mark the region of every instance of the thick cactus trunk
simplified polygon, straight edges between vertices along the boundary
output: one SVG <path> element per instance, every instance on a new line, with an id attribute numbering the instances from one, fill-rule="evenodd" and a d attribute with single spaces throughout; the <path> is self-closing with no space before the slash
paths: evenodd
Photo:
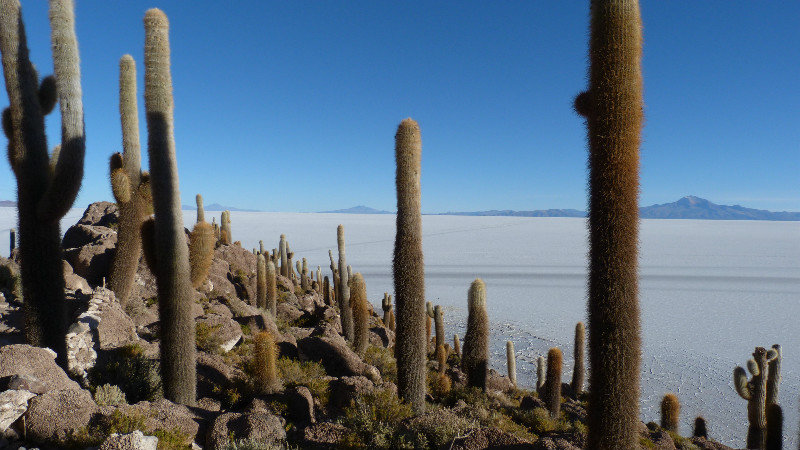
<path id="1" fill-rule="evenodd" d="M 350 298 L 349 275 L 346 262 L 344 229 L 341 223 L 337 228 L 337 236 L 339 259 L 339 270 L 340 276 L 338 293 L 341 322 L 343 333 L 348 342 L 353 342 L 354 334 L 352 309 L 350 303 Z"/>
<path id="2" fill-rule="evenodd" d="M 578 322 L 575 329 L 574 348 L 574 366 L 571 387 L 573 395 L 577 398 L 583 393 L 583 387 L 585 375 L 585 328 L 583 322 Z"/>
<path id="3" fill-rule="evenodd" d="M 485 391 L 488 366 L 488 352 L 489 328 L 488 315 L 486 309 L 486 288 L 484 282 L 480 279 L 476 279 L 471 285 L 468 292 L 468 312 L 467 327 L 464 339 L 462 362 L 462 367 L 467 377 L 468 386 L 477 387 Z"/>
<path id="4" fill-rule="evenodd" d="M 396 233 L 393 261 L 394 290 L 396 298 L 396 353 L 398 372 L 398 390 L 401 398 L 412 405 L 417 413 L 424 412 L 426 388 L 426 365 L 425 318 L 426 314 L 425 305 L 424 266 L 423 258 L 420 180 L 421 162 L 421 138 L 418 124 L 410 119 L 405 119 L 399 126 L 395 137 L 397 206 Z"/>
<path id="5" fill-rule="evenodd" d="M 637 273 L 639 164 L 639 147 L 643 116 L 641 61 L 642 35 L 638 0 L 592 0 L 591 7 L 589 89 L 576 98 L 576 110 L 587 118 L 589 150 L 589 218 L 590 240 L 589 295 L 590 398 L 587 417 L 588 425 L 587 449 L 629 449 L 638 447 L 640 353 L 641 339 L 640 334 Z"/>
<path id="6" fill-rule="evenodd" d="M 150 9 L 145 16 L 145 99 L 147 118 L 149 158 L 155 217 L 155 262 L 161 327 L 160 362 L 165 397 L 173 402 L 189 405 L 195 404 L 196 386 L 196 366 L 195 323 L 191 310 L 194 291 L 191 286 L 188 248 L 185 237 L 178 184 L 178 178 L 173 130 L 173 104 L 168 31 L 169 25 L 166 15 L 158 9 Z"/>

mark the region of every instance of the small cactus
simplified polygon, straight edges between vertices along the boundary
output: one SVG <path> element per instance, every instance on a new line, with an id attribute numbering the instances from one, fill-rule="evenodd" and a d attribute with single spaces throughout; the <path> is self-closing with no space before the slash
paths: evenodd
<path id="1" fill-rule="evenodd" d="M 227 210 L 222 212 L 221 216 L 220 233 L 221 238 L 219 242 L 223 245 L 229 245 L 233 243 L 231 230 L 230 211 Z"/>
<path id="2" fill-rule="evenodd" d="M 454 334 L 453 341 L 453 349 L 456 356 L 461 357 L 461 348 L 459 336 L 458 334 Z"/>
<path id="3" fill-rule="evenodd" d="M 331 296 L 331 289 L 329 277 L 325 275 L 323 283 L 323 300 L 326 305 L 333 306 L 333 300 Z"/>
<path id="4" fill-rule="evenodd" d="M 194 227 L 189 236 L 189 257 L 192 286 L 196 289 L 200 287 L 208 277 L 211 266 L 213 262 L 215 240 L 212 227 L 204 219 L 203 201 L 201 195 L 197 194 L 196 198 L 197 206 L 197 222 Z"/>
<path id="5" fill-rule="evenodd" d="M 355 351 L 359 356 L 363 357 L 368 344 L 369 328 L 368 322 L 369 318 L 365 281 L 360 273 L 356 273 L 352 279 L 351 288 L 351 299 L 353 319 L 354 337 L 352 342 Z"/>
<path id="6" fill-rule="evenodd" d="M 585 374 L 585 328 L 583 322 L 577 322 L 575 329 L 574 352 L 574 367 L 571 388 L 573 394 L 577 399 L 582 394 Z"/>
<path id="7" fill-rule="evenodd" d="M 512 341 L 507 341 L 506 346 L 508 375 L 511 382 L 515 387 L 517 386 L 516 367 L 516 362 L 514 345 Z"/>
<path id="8" fill-rule="evenodd" d="M 662 399 L 660 409 L 661 407 L 661 426 L 663 429 L 677 433 L 679 421 L 680 405 L 679 401 L 676 395 L 672 393 L 667 393 Z"/>
<path id="9" fill-rule="evenodd" d="M 16 237 L 16 231 L 13 227 L 10 230 L 9 240 L 10 240 L 9 244 L 9 248 L 10 252 L 14 251 L 16 247 L 17 238 Z"/>
<path id="10" fill-rule="evenodd" d="M 383 320 L 384 326 L 388 327 L 389 323 L 389 315 L 392 309 L 392 305 L 391 301 L 387 292 L 385 292 L 384 297 L 382 301 L 382 309 L 384 313 Z"/>
<path id="11" fill-rule="evenodd" d="M 388 329 L 393 332 L 395 332 L 396 328 L 395 317 L 393 310 L 389 310 L 389 321 L 387 325 Z"/>
<path id="12" fill-rule="evenodd" d="M 277 355 L 277 349 L 275 341 L 272 335 L 268 331 L 264 331 L 257 334 L 254 340 L 254 349 L 252 365 L 252 370 L 257 391 L 263 394 L 270 394 L 278 392 L 281 388 L 278 378 L 276 365 Z"/>
<path id="13" fill-rule="evenodd" d="M 432 325 L 433 315 L 434 315 L 432 306 L 431 302 L 426 302 L 426 341 L 428 349 L 429 354 L 431 349 L 430 343 L 432 334 Z"/>
<path id="14" fill-rule="evenodd" d="M 694 422 L 693 432 L 692 436 L 698 438 L 703 438 L 707 439 L 708 437 L 707 425 L 706 421 L 702 416 L 698 416 Z"/>
<path id="15" fill-rule="evenodd" d="M 488 316 L 486 310 L 486 290 L 484 282 L 480 279 L 476 279 L 470 286 L 468 294 L 468 312 L 467 329 L 465 334 L 462 361 L 462 367 L 467 377 L 467 382 L 469 386 L 485 390 L 488 367 L 488 351 L 489 329 Z"/>
<path id="16" fill-rule="evenodd" d="M 767 407 L 771 404 L 778 404 L 779 388 L 781 380 L 781 362 L 782 358 L 781 345 L 776 344 L 771 347 L 775 352 L 775 356 L 770 361 L 768 365 L 768 371 L 766 391 L 766 403 Z"/>
<path id="17" fill-rule="evenodd" d="M 437 350 L 439 346 L 443 346 L 445 342 L 444 331 L 443 314 L 442 309 L 440 305 L 436 305 L 434 309 L 434 315 L 435 333 L 436 331 L 435 338 L 436 340 L 435 343 Z"/>

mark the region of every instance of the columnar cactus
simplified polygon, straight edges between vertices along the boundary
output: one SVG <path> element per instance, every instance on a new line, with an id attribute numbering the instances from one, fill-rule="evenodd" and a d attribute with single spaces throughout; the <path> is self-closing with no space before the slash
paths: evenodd
<path id="1" fill-rule="evenodd" d="M 284 234 L 281 234 L 280 237 L 279 249 L 280 255 L 280 274 L 285 277 L 289 277 L 288 264 L 288 258 L 287 253 L 286 238 Z"/>
<path id="2" fill-rule="evenodd" d="M 433 307 L 431 302 L 426 302 L 426 340 L 428 352 L 429 354 L 431 350 L 432 320 L 434 316 Z"/>
<path id="3" fill-rule="evenodd" d="M 461 355 L 461 348 L 459 336 L 458 334 L 454 334 L 454 338 L 453 349 L 454 352 L 460 359 Z"/>
<path id="4" fill-rule="evenodd" d="M 462 369 L 466 375 L 468 385 L 485 390 L 488 367 L 488 353 L 489 329 L 488 316 L 486 310 L 486 290 L 484 282 L 480 279 L 476 279 L 470 286 L 468 294 L 468 316 L 466 333 L 464 339 L 462 361 Z"/>
<path id="5" fill-rule="evenodd" d="M 302 264 L 300 273 L 301 275 L 301 286 L 304 291 L 310 289 L 310 283 L 309 272 L 306 258 L 302 258 Z"/>
<path id="6" fill-rule="evenodd" d="M 544 400 L 550 413 L 551 418 L 556 419 L 559 417 L 561 400 L 561 378 L 563 357 L 560 349 L 556 347 L 549 349 L 547 360 L 547 374 L 544 391 Z"/>
<path id="7" fill-rule="evenodd" d="M 265 248 L 263 240 L 259 240 L 259 249 L 258 253 L 260 254 L 264 254 L 265 252 Z"/>
<path id="8" fill-rule="evenodd" d="M 221 216 L 220 233 L 221 237 L 220 241 L 222 245 L 230 245 L 233 243 L 231 230 L 230 211 L 227 210 L 222 212 Z"/>
<path id="9" fill-rule="evenodd" d="M 361 274 L 357 272 L 352 279 L 351 298 L 351 302 L 353 310 L 353 322 L 354 332 L 353 347 L 355 351 L 359 356 L 363 357 L 368 344 L 369 328 L 369 315 L 365 282 Z"/>
<path id="10" fill-rule="evenodd" d="M 337 295 L 340 311 L 341 322 L 343 333 L 347 341 L 353 342 L 353 318 L 350 303 L 350 292 L 349 281 L 346 261 L 344 227 L 340 224 L 337 228 L 337 238 L 339 257 L 339 290 Z"/>
<path id="11" fill-rule="evenodd" d="M 546 362 L 544 357 L 540 355 L 537 359 L 537 383 L 536 388 L 540 398 L 542 398 L 545 396 L 544 389 L 546 381 Z"/>
<path id="12" fill-rule="evenodd" d="M 394 291 L 396 296 L 396 350 L 398 373 L 398 390 L 401 398 L 412 405 L 417 413 L 424 412 L 426 388 L 426 350 L 427 344 L 424 340 L 425 312 L 424 267 L 422 245 L 422 226 L 420 188 L 421 154 L 421 138 L 418 124 L 411 119 L 404 119 L 399 126 L 395 138 L 397 207 L 396 224 L 396 233 L 393 260 Z"/>
<path id="13" fill-rule="evenodd" d="M 145 99 L 148 135 L 149 160 L 155 217 L 154 228 L 154 250 L 160 321 L 160 364 L 165 397 L 174 402 L 189 405 L 195 404 L 196 386 L 196 366 L 195 323 L 191 309 L 194 299 L 181 208 L 173 131 L 173 103 L 168 30 L 169 24 L 166 16 L 160 9 L 149 9 L 145 16 Z"/>
<path id="14" fill-rule="evenodd" d="M 773 348 L 769 351 L 762 347 L 756 347 L 752 359 L 748 360 L 747 368 L 753 377 L 748 381 L 746 371 L 741 367 L 736 367 L 733 372 L 734 384 L 736 391 L 743 399 L 748 400 L 748 420 L 749 424 L 747 438 L 747 448 L 763 449 L 765 444 L 766 420 L 765 411 L 766 407 L 767 385 L 769 363 L 777 357 L 777 352 Z"/>
<path id="15" fill-rule="evenodd" d="M 442 309 L 440 305 L 436 305 L 434 309 L 434 313 L 435 337 L 435 342 L 436 348 L 444 345 L 445 341 L 444 331 L 443 314 Z"/>
<path id="16" fill-rule="evenodd" d="M 256 335 L 254 341 L 253 366 L 256 389 L 263 394 L 272 394 L 278 392 L 281 388 L 276 366 L 277 354 L 277 347 L 273 336 L 268 331 L 262 331 Z"/>
<path id="17" fill-rule="evenodd" d="M 85 140 L 79 60 L 72 0 L 51 0 L 49 12 L 53 60 L 55 75 L 44 78 L 40 83 L 36 70 L 30 61 L 19 0 L 0 0 L 0 49 L 9 107 L 2 114 L 3 130 L 8 139 L 8 159 L 17 180 L 19 246 L 25 319 L 24 334 L 27 342 L 32 345 L 52 348 L 57 354 L 57 360 L 62 367 L 66 367 L 66 309 L 59 221 L 73 204 L 81 185 L 85 147 Z M 61 113 L 61 149 L 48 156 L 44 117 L 53 110 L 57 100 Z"/>
<path id="18" fill-rule="evenodd" d="M 383 320 L 384 326 L 388 327 L 389 321 L 389 314 L 392 309 L 392 304 L 390 300 L 387 292 L 385 292 L 384 297 L 382 301 L 382 309 L 384 313 Z"/>
<path id="19" fill-rule="evenodd" d="M 150 195 L 149 174 L 141 172 L 139 128 L 137 100 L 136 71 L 134 59 L 129 55 L 125 55 L 120 59 L 119 70 L 119 104 L 123 139 L 123 154 L 116 153 L 111 157 L 110 172 L 112 191 L 118 206 L 119 218 L 116 249 L 112 263 L 109 283 L 117 299 L 122 305 L 126 305 L 133 287 L 141 252 L 141 241 L 140 228 L 145 217 L 151 213 L 152 207 Z"/>
<path id="20" fill-rule="evenodd" d="M 294 254 L 290 249 L 287 242 L 287 267 L 288 275 L 287 275 L 292 282 L 296 281 L 295 280 L 295 274 L 292 263 Z"/>
<path id="21" fill-rule="evenodd" d="M 276 268 L 274 262 L 271 260 L 266 263 L 266 304 L 264 307 L 275 319 L 277 310 L 277 289 Z"/>
<path id="22" fill-rule="evenodd" d="M 197 222 L 193 228 L 189 236 L 189 257 L 192 287 L 197 289 L 205 282 L 208 277 L 214 254 L 215 240 L 213 229 L 205 220 L 202 195 L 196 194 L 197 212 Z"/>
<path id="23" fill-rule="evenodd" d="M 783 427 L 783 417 L 782 408 L 777 403 L 772 403 L 767 406 L 766 416 L 767 420 L 767 426 L 765 442 L 765 450 L 781 450 L 783 447 L 783 437 L 782 433 Z"/>
<path id="24" fill-rule="evenodd" d="M 583 322 L 578 322 L 575 328 L 574 351 L 574 365 L 571 388 L 573 394 L 577 399 L 583 392 L 583 388 L 585 373 L 585 367 L 584 363 L 585 359 L 585 328 Z"/>
<path id="25" fill-rule="evenodd" d="M 17 238 L 16 237 L 16 229 L 12 228 L 10 229 L 9 240 L 10 240 L 9 245 L 9 251 L 10 253 L 14 251 L 16 247 Z"/>
<path id="26" fill-rule="evenodd" d="M 256 306 L 263 309 L 267 309 L 267 265 L 263 254 L 258 254 L 257 259 L 257 281 Z"/>
<path id="27" fill-rule="evenodd" d="M 778 404 L 779 388 L 781 380 L 781 362 L 782 358 L 781 345 L 776 344 L 771 347 L 775 352 L 775 356 L 770 361 L 768 365 L 768 371 L 766 393 L 766 403 L 767 407 L 772 404 Z"/>
<path id="28" fill-rule="evenodd" d="M 680 403 L 676 395 L 672 393 L 667 393 L 662 399 L 660 407 L 661 411 L 661 427 L 666 430 L 678 433 L 679 416 L 680 412 Z"/>
<path id="29" fill-rule="evenodd" d="M 323 300 L 326 305 L 332 305 L 331 290 L 330 281 L 328 276 L 324 276 L 323 287 Z"/>
<path id="30" fill-rule="evenodd" d="M 639 398 L 641 347 L 637 268 L 638 235 L 639 149 L 643 116 L 643 96 L 641 66 L 642 28 L 638 0 L 592 0 L 591 5 L 589 88 L 575 99 L 575 110 L 586 118 L 589 144 L 589 299 L 588 303 L 589 323 L 590 396 L 587 414 L 587 449 L 630 449 L 638 446 Z"/>
<path id="31" fill-rule="evenodd" d="M 390 309 L 388 320 L 387 327 L 390 331 L 395 332 L 396 330 L 396 325 L 394 311 Z"/>
<path id="32" fill-rule="evenodd" d="M 517 386 L 516 367 L 516 362 L 514 345 L 512 341 L 507 341 L 506 346 L 508 375 L 510 380 L 515 387 Z"/>
<path id="33" fill-rule="evenodd" d="M 708 438 L 708 434 L 706 420 L 701 416 L 697 416 L 694 422 L 693 431 L 692 437 L 700 438 Z"/>
<path id="34" fill-rule="evenodd" d="M 436 351 L 436 358 L 438 370 L 440 374 L 444 373 L 446 369 L 446 364 L 448 353 L 444 345 L 438 345 Z"/>

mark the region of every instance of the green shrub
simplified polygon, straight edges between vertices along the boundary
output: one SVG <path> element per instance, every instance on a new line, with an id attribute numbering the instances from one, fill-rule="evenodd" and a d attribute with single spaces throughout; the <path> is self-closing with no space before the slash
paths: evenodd
<path id="1" fill-rule="evenodd" d="M 227 450 L 289 450 L 294 448 L 285 443 L 279 443 L 269 444 L 253 439 L 241 439 L 237 440 L 231 440 L 224 449 Z"/>
<path id="2" fill-rule="evenodd" d="M 429 413 L 412 420 L 408 427 L 412 431 L 425 435 L 427 442 L 434 448 L 447 448 L 451 446 L 456 438 L 465 436 L 470 429 L 480 428 L 479 422 L 474 419 L 459 416 L 449 409 L 440 409 L 427 412 Z"/>
<path id="3" fill-rule="evenodd" d="M 374 366 L 379 370 L 383 379 L 388 380 L 394 383 L 397 383 L 397 364 L 391 349 L 380 346 L 371 346 L 367 348 L 364 357 L 364 362 Z"/>
<path id="4" fill-rule="evenodd" d="M 157 361 L 146 358 L 141 347 L 136 344 L 130 344 L 119 348 L 103 352 L 94 368 L 89 371 L 89 378 L 91 385 L 96 387 L 108 384 L 116 386 L 124 393 L 126 399 L 132 404 L 142 401 L 153 401 L 163 396 L 160 373 Z"/>
<path id="5" fill-rule="evenodd" d="M 323 366 L 318 362 L 310 361 L 302 362 L 284 357 L 277 360 L 277 369 L 279 376 L 287 387 L 304 386 L 309 389 L 313 397 L 317 398 L 322 405 L 326 405 L 329 397 L 329 383 L 327 379 L 327 374 Z"/>
<path id="6" fill-rule="evenodd" d="M 551 418 L 548 410 L 544 408 L 535 408 L 526 410 L 518 409 L 514 409 L 510 410 L 511 416 L 516 422 L 522 424 L 534 433 L 538 435 L 557 431 L 562 432 L 570 430 L 572 427 L 567 421 L 563 419 L 563 414 L 559 420 Z"/>
<path id="7" fill-rule="evenodd" d="M 100 406 L 116 406 L 126 404 L 127 402 L 125 395 L 120 389 L 119 387 L 109 384 L 105 384 L 96 388 L 93 396 L 95 403 Z"/>
<path id="8" fill-rule="evenodd" d="M 220 324 L 210 325 L 199 321 L 196 325 L 196 342 L 197 348 L 208 353 L 212 353 L 217 354 L 222 353 L 221 348 L 222 340 L 219 333 L 221 326 Z"/>
<path id="9" fill-rule="evenodd" d="M 413 448 L 419 437 L 400 431 L 400 422 L 414 414 L 411 406 L 401 402 L 395 393 L 389 390 L 384 389 L 367 393 L 358 397 L 345 409 L 342 423 L 349 429 L 349 433 L 342 444 L 346 447 L 385 448 Z"/>

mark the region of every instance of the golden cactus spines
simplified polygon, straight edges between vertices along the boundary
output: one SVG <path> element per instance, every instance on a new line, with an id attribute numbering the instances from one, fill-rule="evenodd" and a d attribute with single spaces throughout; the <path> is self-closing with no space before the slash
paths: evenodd
<path id="1" fill-rule="evenodd" d="M 422 245 L 421 190 L 420 184 L 421 168 L 421 136 L 418 124 L 413 119 L 405 119 L 400 123 L 395 138 L 397 207 L 396 232 L 393 260 L 393 271 L 396 317 L 396 344 L 395 353 L 397 357 L 398 377 L 398 391 L 401 398 L 412 405 L 417 413 L 424 412 L 426 387 L 425 364 L 428 344 L 425 339 L 425 308 L 424 265 Z"/>
<path id="2" fill-rule="evenodd" d="M 195 323 L 191 309 L 194 298 L 190 275 L 188 248 L 186 244 L 181 207 L 175 149 L 172 86 L 170 68 L 169 23 L 165 14 L 156 8 L 147 11 L 145 15 L 145 98 L 151 185 L 155 215 L 154 231 L 154 246 L 161 336 L 160 351 L 160 364 L 165 397 L 174 402 L 187 405 L 195 404 L 196 388 L 196 364 Z"/>
<path id="3" fill-rule="evenodd" d="M 281 383 L 278 377 L 276 362 L 277 360 L 277 349 L 274 337 L 268 331 L 262 331 L 255 336 L 254 343 L 254 348 L 252 366 L 257 391 L 262 394 L 272 394 L 281 390 Z"/>
<path id="4" fill-rule="evenodd" d="M 668 431 L 678 432 L 679 417 L 680 411 L 680 403 L 676 395 L 672 393 L 667 393 L 662 399 L 660 407 L 661 411 L 661 427 Z"/>
<path id="5" fill-rule="evenodd" d="M 356 273 L 353 277 L 351 285 L 351 302 L 353 310 L 353 319 L 354 333 L 353 346 L 355 351 L 359 356 L 363 356 L 368 344 L 369 330 L 369 315 L 365 282 L 361 273 Z"/>
<path id="6" fill-rule="evenodd" d="M 507 365 L 508 375 L 511 382 L 515 387 L 517 386 L 516 367 L 516 361 L 514 345 L 512 341 L 507 341 L 506 346 Z"/>
<path id="7" fill-rule="evenodd" d="M 462 368 L 466 375 L 468 385 L 485 390 L 488 367 L 488 357 L 489 323 L 486 308 L 486 288 L 484 282 L 480 279 L 475 279 L 468 290 L 468 310 L 467 327 L 463 345 Z"/>
<path id="8" fill-rule="evenodd" d="M 201 194 L 196 194 L 197 210 L 197 222 L 193 228 L 189 236 L 189 250 L 190 272 L 192 287 L 196 289 L 200 287 L 207 279 L 213 262 L 214 251 L 216 240 L 212 226 L 208 223 L 204 221 L 204 216 L 203 200 Z"/>
<path id="9" fill-rule="evenodd" d="M 642 25 L 638 0 L 592 0 L 590 10 L 589 87 L 575 99 L 575 110 L 586 118 L 589 147 L 589 292 L 588 299 L 590 366 L 587 449 L 629 449 L 638 447 L 639 400 L 641 341 L 638 295 L 638 236 L 639 150 L 643 117 L 643 96 L 641 64 L 642 44 Z"/>
<path id="10" fill-rule="evenodd" d="M 267 272 L 266 261 L 263 254 L 259 253 L 257 257 L 257 285 L 256 306 L 265 310 L 267 306 Z"/>
<path id="11" fill-rule="evenodd" d="M 544 390 L 544 400 L 550 413 L 551 418 L 555 419 L 559 418 L 561 401 L 561 378 L 563 358 L 561 350 L 555 346 L 548 351 L 547 364 L 547 373 Z"/>
<path id="12" fill-rule="evenodd" d="M 272 260 L 271 260 L 266 263 L 266 306 L 264 307 L 275 319 L 277 311 L 277 283 L 276 274 L 277 276 L 275 265 Z"/>

